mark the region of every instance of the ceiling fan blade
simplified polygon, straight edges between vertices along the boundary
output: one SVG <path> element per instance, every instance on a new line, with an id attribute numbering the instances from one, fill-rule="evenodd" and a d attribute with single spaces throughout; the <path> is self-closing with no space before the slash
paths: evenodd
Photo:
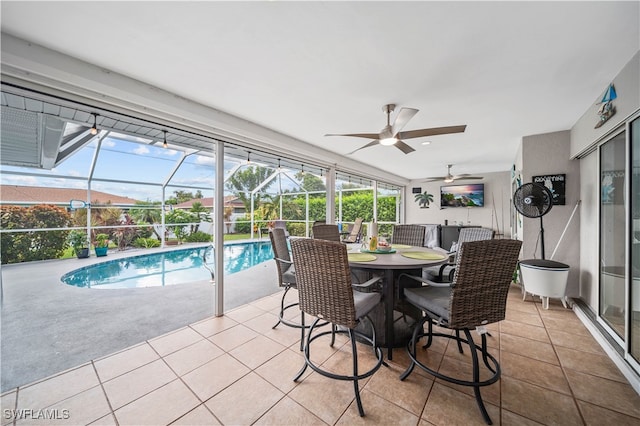
<path id="1" fill-rule="evenodd" d="M 408 154 L 416 150 L 410 146 L 402 141 L 400 140 L 398 140 L 394 145 L 399 149 L 405 154 Z"/>
<path id="2" fill-rule="evenodd" d="M 340 136 L 357 137 L 371 139 L 378 139 L 380 134 L 376 133 L 356 133 L 354 134 L 325 134 L 325 136 Z"/>
<path id="3" fill-rule="evenodd" d="M 347 153 L 347 155 L 350 155 L 362 149 L 366 148 L 379 144 L 379 140 L 374 140 L 369 143 L 351 152 Z"/>
<path id="4" fill-rule="evenodd" d="M 425 178 L 425 180 L 420 181 L 422 182 L 430 182 L 443 180 L 447 178 L 446 176 L 442 176 L 438 177 L 431 177 Z"/>
<path id="5" fill-rule="evenodd" d="M 398 133 L 397 137 L 400 139 L 407 139 L 428 136 L 456 133 L 460 133 L 465 131 L 467 125 L 461 125 L 459 126 L 452 126 L 415 130 L 403 132 Z"/>
<path id="6" fill-rule="evenodd" d="M 419 110 L 411 108 L 406 108 L 402 107 L 396 117 L 392 126 L 392 133 L 394 136 L 398 134 L 407 123 L 412 118 L 417 114 Z"/>
<path id="7" fill-rule="evenodd" d="M 453 176 L 453 180 L 474 180 L 483 179 L 483 177 L 479 177 L 467 175 L 455 175 L 457 176 Z"/>

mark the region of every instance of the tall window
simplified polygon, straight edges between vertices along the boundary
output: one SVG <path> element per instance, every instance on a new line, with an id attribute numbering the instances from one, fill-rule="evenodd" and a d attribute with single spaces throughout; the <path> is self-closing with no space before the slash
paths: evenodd
<path id="1" fill-rule="evenodd" d="M 625 151 L 625 132 L 622 132 L 601 146 L 600 151 L 600 296 L 600 317 L 608 324 L 621 339 L 625 339 L 625 314 L 626 310 L 625 295 L 626 287 L 625 258 L 626 237 L 625 230 L 626 223 L 625 202 L 626 197 L 625 178 L 625 173 L 627 162 Z"/>

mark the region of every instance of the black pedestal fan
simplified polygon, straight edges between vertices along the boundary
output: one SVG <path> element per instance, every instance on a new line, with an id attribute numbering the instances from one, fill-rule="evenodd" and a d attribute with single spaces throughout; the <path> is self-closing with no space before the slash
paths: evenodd
<path id="1" fill-rule="evenodd" d="M 516 210 L 524 216 L 530 218 L 540 218 L 540 231 L 541 251 L 542 259 L 545 259 L 544 230 L 542 217 L 550 211 L 552 207 L 552 203 L 553 195 L 547 187 L 536 183 L 525 183 L 514 192 L 513 200 Z"/>

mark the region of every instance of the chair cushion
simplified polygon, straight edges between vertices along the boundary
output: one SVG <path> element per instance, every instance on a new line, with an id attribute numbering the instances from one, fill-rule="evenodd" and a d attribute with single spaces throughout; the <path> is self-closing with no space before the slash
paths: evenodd
<path id="1" fill-rule="evenodd" d="M 405 288 L 404 293 L 406 300 L 424 311 L 428 311 L 449 322 L 449 307 L 451 295 L 451 287 L 442 287 L 424 286 L 419 288 Z"/>
<path id="2" fill-rule="evenodd" d="M 381 294 L 376 292 L 367 293 L 359 291 L 353 291 L 354 299 L 355 313 L 356 319 L 360 319 L 371 311 L 381 300 Z"/>
<path id="3" fill-rule="evenodd" d="M 287 271 L 282 274 L 282 278 L 283 282 L 296 285 L 295 265 L 291 265 Z"/>

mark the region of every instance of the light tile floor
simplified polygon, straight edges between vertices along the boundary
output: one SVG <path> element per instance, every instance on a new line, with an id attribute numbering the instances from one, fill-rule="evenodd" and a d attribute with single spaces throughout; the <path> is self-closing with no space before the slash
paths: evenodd
<path id="1" fill-rule="evenodd" d="M 361 384 L 365 418 L 358 417 L 351 383 L 332 380 L 308 371 L 299 383 L 291 380 L 304 361 L 298 348 L 299 331 L 282 325 L 273 330 L 281 294 L 277 293 L 230 311 L 223 317 L 210 318 L 35 383 L 2 394 L 2 425 L 54 424 L 129 425 L 246 425 L 253 424 L 302 425 L 366 424 L 421 425 L 484 424 L 470 389 L 442 382 L 417 369 L 404 383 L 397 378 L 409 362 L 403 349 L 394 350 L 394 360 Z M 514 287 L 509 294 L 506 320 L 490 327 L 489 343 L 493 354 L 501 361 L 502 379 L 481 391 L 494 424 L 515 425 L 552 424 L 571 425 L 640 425 L 640 398 L 571 310 L 552 303 L 550 310 L 543 310 L 539 301 L 522 301 L 520 290 Z M 459 355 L 452 340 L 441 339 L 420 355 L 430 366 L 450 373 L 469 371 L 469 355 Z M 333 348 L 323 345 L 312 354 L 315 360 L 337 369 L 349 364 L 342 338 Z M 371 351 L 364 346 L 360 355 L 365 366 L 371 360 Z"/>

